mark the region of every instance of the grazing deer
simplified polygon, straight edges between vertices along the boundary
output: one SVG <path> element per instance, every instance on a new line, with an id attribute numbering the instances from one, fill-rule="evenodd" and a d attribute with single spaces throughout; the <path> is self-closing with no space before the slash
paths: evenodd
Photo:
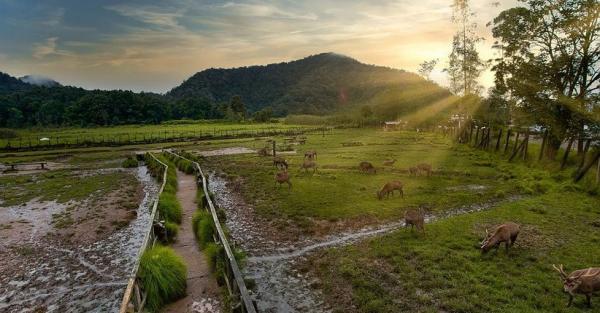
<path id="1" fill-rule="evenodd" d="M 273 164 L 276 168 L 280 169 L 284 169 L 287 170 L 288 168 L 288 164 L 286 160 L 280 157 L 275 157 L 273 160 Z"/>
<path id="2" fill-rule="evenodd" d="M 393 196 L 395 190 L 399 191 L 402 198 L 403 198 L 404 194 L 403 193 L 403 184 L 399 181 L 390 181 L 383 186 L 381 190 L 377 192 L 377 196 L 379 200 L 382 200 L 384 195 L 386 198 L 390 198 L 389 197 L 390 192 Z"/>
<path id="3" fill-rule="evenodd" d="M 280 188 L 283 183 L 287 183 L 288 185 L 288 189 L 292 189 L 292 185 L 290 181 L 290 177 L 288 172 L 286 171 L 282 171 L 284 172 L 279 172 L 275 174 L 275 180 L 276 184 L 279 183 L 279 186 Z"/>
<path id="4" fill-rule="evenodd" d="M 416 167 L 411 167 L 407 170 L 409 171 L 409 175 L 412 176 L 417 176 L 418 172 L 418 168 Z"/>
<path id="5" fill-rule="evenodd" d="M 384 160 L 383 165 L 386 166 L 393 166 L 396 161 L 396 159 L 392 159 L 390 160 Z"/>
<path id="6" fill-rule="evenodd" d="M 268 155 L 268 151 L 266 147 L 259 149 L 257 152 L 259 156 L 263 157 Z"/>
<path id="7" fill-rule="evenodd" d="M 429 164 L 425 163 L 421 163 L 416 166 L 418 170 L 422 172 L 426 172 L 427 174 L 427 176 L 431 176 L 432 170 L 432 166 Z"/>
<path id="8" fill-rule="evenodd" d="M 559 267 L 553 266 L 554 269 L 559 272 L 563 283 L 564 292 L 569 294 L 569 299 L 567 307 L 571 306 L 575 294 L 584 294 L 586 297 L 588 307 L 591 307 L 591 297 L 593 293 L 600 290 L 600 268 L 588 268 L 574 271 L 568 275 L 565 273 L 562 263 Z"/>
<path id="9" fill-rule="evenodd" d="M 359 163 L 359 170 L 362 172 L 373 174 L 376 174 L 376 170 L 374 166 L 369 162 L 364 161 Z"/>
<path id="10" fill-rule="evenodd" d="M 310 160 L 305 160 L 301 165 L 300 170 L 304 169 L 306 173 L 310 167 L 311 168 L 313 169 L 313 173 L 315 173 L 317 169 L 317 165 L 314 161 Z"/>
<path id="11" fill-rule="evenodd" d="M 406 227 L 411 226 L 411 232 L 415 226 L 417 230 L 417 231 L 421 231 L 422 233 L 426 232 L 424 230 L 424 213 L 420 210 L 412 209 L 410 209 L 405 212 L 404 218 L 405 216 L 405 225 Z"/>
<path id="12" fill-rule="evenodd" d="M 507 222 L 507 223 L 500 225 L 495 229 L 494 233 L 490 235 L 490 234 L 486 228 L 486 238 L 482 241 L 481 246 L 481 252 L 484 254 L 488 252 L 491 248 L 495 248 L 497 253 L 500 243 L 504 242 L 507 254 L 510 247 L 514 244 L 520 231 L 520 225 L 512 222 Z"/>
<path id="13" fill-rule="evenodd" d="M 306 151 L 304 156 L 305 160 L 307 158 L 310 160 L 316 160 L 317 154 L 317 152 L 313 150 L 309 151 Z"/>

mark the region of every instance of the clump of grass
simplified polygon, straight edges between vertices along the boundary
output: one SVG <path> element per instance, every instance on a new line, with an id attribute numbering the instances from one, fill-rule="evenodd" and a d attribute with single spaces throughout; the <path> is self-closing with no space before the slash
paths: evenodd
<path id="1" fill-rule="evenodd" d="M 197 210 L 192 219 L 193 229 L 201 249 L 205 249 L 209 243 L 213 242 L 213 236 L 215 231 L 212 216 L 209 212 L 201 210 Z"/>
<path id="2" fill-rule="evenodd" d="M 135 158 L 131 157 L 127 157 L 122 163 L 122 167 L 125 168 L 133 168 L 138 167 L 138 162 Z"/>
<path id="3" fill-rule="evenodd" d="M 186 292 L 186 266 L 180 257 L 170 248 L 162 246 L 157 246 L 144 252 L 140 261 L 139 276 L 143 287 L 147 294 L 146 308 L 154 312 L 158 311 L 161 307 L 168 303 L 178 299 L 184 296 Z"/>
<path id="4" fill-rule="evenodd" d="M 161 217 L 165 219 L 165 221 L 169 222 L 173 222 L 178 224 L 181 223 L 182 215 L 182 209 L 180 204 L 173 193 L 163 192 L 160 196 L 158 205 L 158 209 Z"/>
<path id="5" fill-rule="evenodd" d="M 174 242 L 178 234 L 178 225 L 172 222 L 166 221 L 164 225 L 166 233 L 166 237 L 165 239 L 166 243 L 170 243 Z"/>

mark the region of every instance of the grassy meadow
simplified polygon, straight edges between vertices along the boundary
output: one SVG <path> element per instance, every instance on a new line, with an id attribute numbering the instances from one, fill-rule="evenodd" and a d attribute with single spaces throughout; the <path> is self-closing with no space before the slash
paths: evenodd
<path id="1" fill-rule="evenodd" d="M 84 142 L 138 141 L 155 139 L 159 140 L 173 138 L 209 136 L 225 136 L 246 133 L 277 130 L 296 129 L 304 126 L 280 123 L 248 123 L 244 124 L 219 121 L 212 122 L 206 121 L 174 121 L 156 125 L 149 124 L 143 125 L 123 125 L 110 127 L 68 128 L 51 128 L 15 129 L 17 137 L 10 139 L 0 139 L 0 148 L 6 147 L 9 140 L 12 147 L 21 145 L 25 147 L 31 145 L 35 147 L 58 143 L 63 144 L 72 144 Z M 40 141 L 41 138 L 48 138 L 50 141 Z"/>

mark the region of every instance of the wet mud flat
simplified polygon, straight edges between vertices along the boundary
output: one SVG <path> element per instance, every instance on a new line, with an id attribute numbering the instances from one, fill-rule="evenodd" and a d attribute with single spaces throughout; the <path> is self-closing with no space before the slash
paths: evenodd
<path id="1" fill-rule="evenodd" d="M 257 216 L 250 205 L 246 204 L 240 195 L 231 189 L 231 184 L 223 177 L 212 172 L 209 176 L 209 190 L 214 193 L 217 206 L 225 210 L 227 217 L 226 224 L 234 241 L 247 252 L 248 256 L 244 269 L 245 278 L 254 281 L 253 296 L 260 312 L 331 312 L 332 308 L 325 303 L 318 287 L 320 283 L 318 279 L 305 273 L 303 266 L 311 255 L 319 250 L 352 244 L 369 238 L 383 235 L 397 230 L 406 226 L 402 220 L 321 236 L 298 238 L 294 241 L 276 234 L 274 229 L 263 219 Z M 426 223 L 454 216 L 491 209 L 502 203 L 515 201 L 522 198 L 518 196 L 513 196 L 508 198 L 463 206 L 434 215 L 426 215 Z"/>
<path id="2" fill-rule="evenodd" d="M 156 195 L 158 185 L 143 166 L 131 171 L 140 185 L 140 197 L 137 207 L 132 211 L 112 212 L 130 220 L 126 223 L 112 225 L 109 230 L 96 229 L 103 222 L 95 219 L 110 215 L 112 211 L 104 211 L 87 219 L 78 215 L 86 205 L 91 205 L 91 201 L 72 201 L 64 203 L 53 201 L 39 201 L 35 199 L 19 205 L 0 207 L 0 218 L 3 224 L 0 234 L 0 312 L 114 312 L 118 310 L 128 279 L 144 237 L 144 231 L 150 222 L 150 207 Z M 64 222 L 65 216 L 75 219 L 81 218 L 85 222 L 80 224 L 67 224 L 57 229 L 57 223 Z M 110 193 L 104 200 L 114 202 L 118 200 L 118 194 Z M 81 179 L 93 179 L 94 172 L 86 172 L 81 175 Z"/>

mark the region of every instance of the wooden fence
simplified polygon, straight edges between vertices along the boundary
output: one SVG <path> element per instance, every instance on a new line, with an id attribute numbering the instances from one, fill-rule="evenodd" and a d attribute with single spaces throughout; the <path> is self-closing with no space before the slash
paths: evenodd
<path id="1" fill-rule="evenodd" d="M 235 312 L 250 313 L 256 313 L 256 309 L 250 296 L 238 264 L 228 240 L 219 220 L 215 205 L 211 198 L 211 194 L 208 189 L 208 181 L 199 163 L 188 159 L 167 149 L 166 152 L 176 157 L 191 162 L 193 165 L 198 178 L 198 185 L 202 187 L 204 192 L 205 197 L 217 234 L 214 238 L 216 243 L 222 245 L 225 253 L 225 263 L 224 278 L 229 294 L 233 300 L 232 309 Z"/>
<path id="2" fill-rule="evenodd" d="M 123 133 L 91 135 L 72 135 L 54 136 L 45 138 L 37 137 L 19 137 L 5 140 L 0 146 L 0 151 L 4 152 L 78 148 L 87 147 L 116 146 L 173 142 L 199 141 L 204 140 L 236 138 L 272 136 L 283 135 L 292 136 L 307 133 L 323 133 L 332 131 L 330 127 L 314 127 L 310 128 L 298 127 L 293 128 L 273 128 L 251 129 L 221 129 L 190 131 L 171 131 L 167 130 L 163 131 L 146 133 Z"/>
<path id="3" fill-rule="evenodd" d="M 534 131 L 528 128 L 511 128 L 493 127 L 477 125 L 472 122 L 470 122 L 460 129 L 453 127 L 450 129 L 450 133 L 455 136 L 458 142 L 471 145 L 476 148 L 503 153 L 508 156 L 508 160 L 512 162 L 516 159 L 521 159 L 525 161 L 532 157 L 529 152 L 529 144 L 531 139 L 537 136 L 541 141 L 540 147 L 536 160 L 541 161 L 547 152 L 549 137 L 549 130 Z M 599 137 L 590 136 L 586 138 L 581 138 L 583 145 L 582 152 L 577 163 L 577 169 L 573 180 L 578 181 L 583 178 L 589 169 L 598 162 L 596 177 L 596 182 L 600 181 L 600 149 L 596 149 L 595 153 L 590 153 L 590 146 L 598 146 L 600 141 Z M 566 167 L 573 144 L 578 138 L 574 136 L 568 138 L 568 142 L 560 161 L 560 170 Z"/>
<path id="4" fill-rule="evenodd" d="M 128 280 L 128 283 L 121 304 L 119 312 L 121 313 L 134 312 L 142 313 L 147 299 L 147 293 L 141 289 L 140 283 L 138 277 L 139 266 L 141 257 L 144 252 L 154 246 L 157 238 L 154 232 L 154 223 L 160 221 L 158 206 L 159 199 L 164 189 L 167 179 L 168 165 L 160 161 L 151 152 L 149 156 L 164 167 L 161 186 L 158 193 L 157 197 L 153 203 L 150 218 L 151 222 L 145 235 L 143 243 L 139 251 L 134 267 Z"/>

